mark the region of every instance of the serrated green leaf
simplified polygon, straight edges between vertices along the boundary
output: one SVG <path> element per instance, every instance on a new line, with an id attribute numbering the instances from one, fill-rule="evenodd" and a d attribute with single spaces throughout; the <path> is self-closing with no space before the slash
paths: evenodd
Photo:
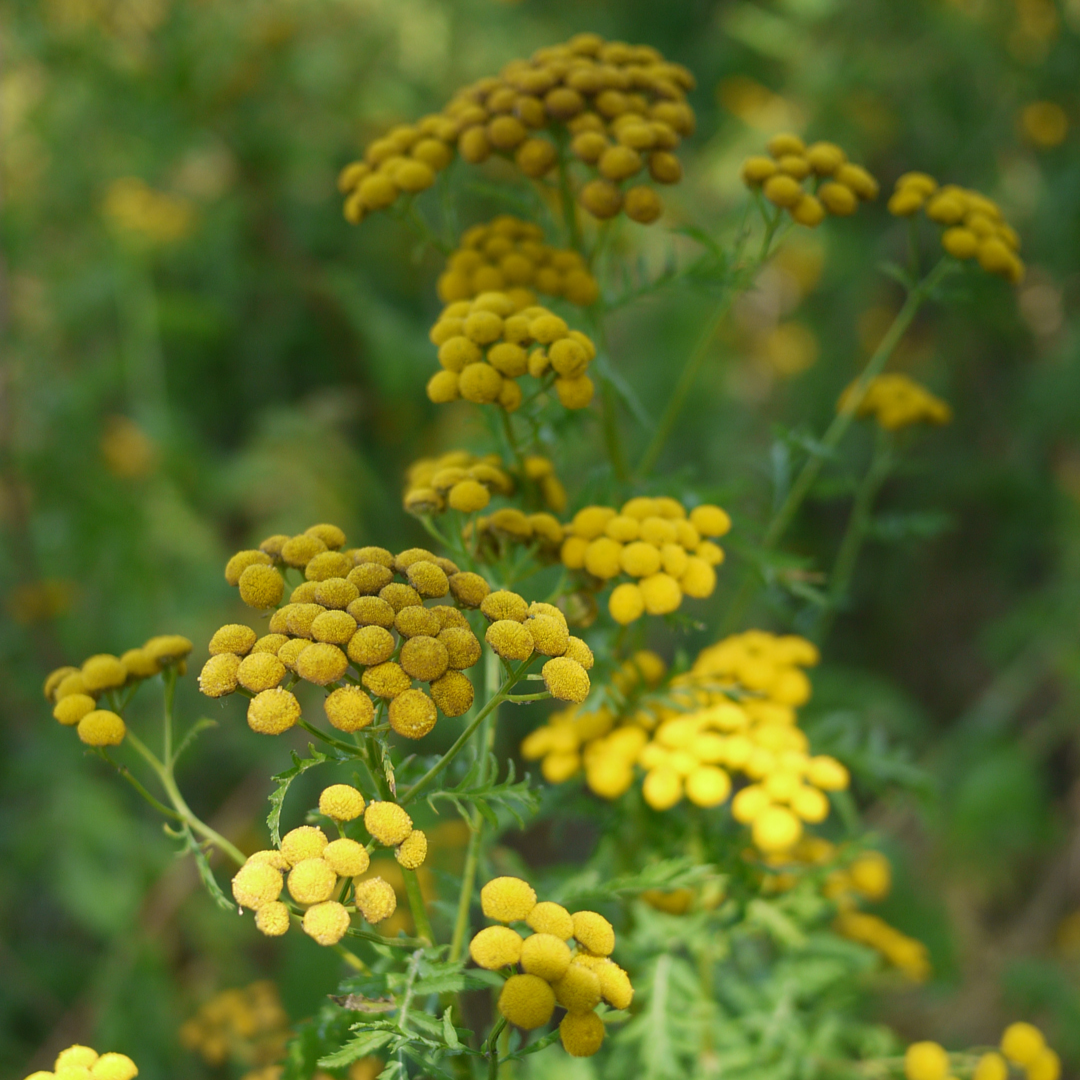
<path id="1" fill-rule="evenodd" d="M 296 751 L 292 751 L 293 767 L 272 777 L 277 786 L 269 797 L 272 810 L 267 818 L 271 839 L 275 847 L 280 846 L 280 817 L 285 796 L 292 782 L 300 775 L 312 767 L 329 761 L 340 760 L 337 756 L 322 753 L 309 744 L 310 758 L 301 758 Z"/>
<path id="2" fill-rule="evenodd" d="M 364 1057 L 369 1056 L 390 1043 L 394 1036 L 389 1032 L 378 1030 L 374 1031 L 366 1030 L 335 1052 L 319 1059 L 318 1063 L 320 1067 L 331 1069 L 344 1067 Z"/>
<path id="3" fill-rule="evenodd" d="M 238 910 L 237 906 L 227 898 L 217 881 L 204 850 L 196 840 L 189 827 L 185 823 L 184 827 L 185 839 L 185 850 L 193 855 L 199 874 L 204 886 L 217 905 L 224 910 L 235 914 Z"/>
<path id="4" fill-rule="evenodd" d="M 461 1044 L 456 1030 L 452 1021 L 452 1005 L 444 1011 L 442 1019 L 444 1039 L 448 1047 L 457 1048 Z"/>

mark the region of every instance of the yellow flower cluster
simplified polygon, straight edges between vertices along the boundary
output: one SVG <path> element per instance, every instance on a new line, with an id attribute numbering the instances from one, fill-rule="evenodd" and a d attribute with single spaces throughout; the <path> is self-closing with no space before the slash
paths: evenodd
<path id="1" fill-rule="evenodd" d="M 1048 1046 L 1042 1033 L 1036 1026 L 1026 1022 L 1014 1022 L 1005 1029 L 1000 1042 L 1000 1051 L 989 1051 L 981 1055 L 972 1074 L 973 1080 L 1008 1080 L 1010 1064 L 1021 1068 L 1028 1080 L 1058 1080 L 1061 1074 L 1061 1062 L 1056 1052 Z M 907 1080 L 948 1080 L 951 1074 L 950 1054 L 938 1043 L 930 1041 L 912 1043 L 906 1050 L 904 1058 L 904 1074 Z"/>
<path id="2" fill-rule="evenodd" d="M 496 453 L 479 457 L 463 450 L 454 450 L 435 458 L 418 459 L 406 471 L 406 487 L 403 499 L 404 510 L 422 516 L 438 514 L 450 509 L 469 514 L 485 509 L 493 495 L 511 496 L 521 486 L 534 485 L 543 503 L 556 513 L 565 510 L 567 498 L 565 488 L 555 473 L 554 466 L 550 459 L 539 455 L 531 455 L 524 458 L 520 477 L 516 477 Z"/>
<path id="3" fill-rule="evenodd" d="M 463 233 L 459 249 L 450 255 L 446 269 L 437 282 L 438 297 L 446 304 L 474 298 L 486 292 L 505 291 L 520 309 L 535 304 L 537 292 L 566 299 L 571 304 L 587 308 L 599 298 L 599 287 L 581 255 L 572 249 L 556 249 L 544 243 L 542 227 L 509 215 L 501 215 L 488 223 L 475 225 Z"/>
<path id="4" fill-rule="evenodd" d="M 604 506 L 589 506 L 579 511 L 565 528 L 559 558 L 568 569 L 586 572 L 599 589 L 623 575 L 636 580 L 619 583 L 610 594 L 608 605 L 612 618 L 624 626 L 645 614 L 664 615 L 679 609 L 684 595 L 701 599 L 711 595 L 716 585 L 715 567 L 724 559 L 724 552 L 711 538 L 722 536 L 730 529 L 730 518 L 721 508 L 707 504 L 696 507 L 688 513 L 678 500 L 668 497 L 655 498 L 635 497 L 618 509 Z"/>
<path id="5" fill-rule="evenodd" d="M 910 217 L 922 210 L 930 220 L 945 227 L 941 237 L 942 246 L 948 254 L 961 261 L 976 258 L 984 270 L 1004 277 L 1015 285 L 1024 277 L 1024 264 L 1017 254 L 1020 248 L 1020 235 L 1006 222 L 998 204 L 979 192 L 954 185 L 939 185 L 936 179 L 923 172 L 909 172 L 899 178 L 888 204 L 889 212 L 896 216 Z"/>
<path id="6" fill-rule="evenodd" d="M 477 608 L 490 591 L 484 579 L 425 549 L 412 548 L 395 555 L 380 547 L 345 549 L 345 534 L 334 525 L 318 525 L 295 537 L 271 536 L 256 549 L 239 552 L 229 560 L 224 575 L 252 608 L 274 608 L 283 598 L 285 581 L 282 570 L 302 572 L 305 580 L 293 589 L 288 603 L 275 609 L 263 637 L 242 623 L 223 626 L 211 637 L 209 659 L 199 675 L 200 689 L 208 697 L 221 697 L 239 691 L 252 696 L 247 715 L 250 728 L 262 734 L 283 734 L 301 718 L 300 703 L 288 687 L 300 679 L 328 689 L 324 707 L 330 725 L 350 733 L 370 725 L 375 715 L 374 698 L 385 700 L 392 729 L 406 738 L 420 739 L 434 727 L 439 709 L 445 716 L 460 716 L 471 707 L 475 690 L 464 672 L 479 660 L 482 648 L 460 608 Z M 450 596 L 455 603 L 427 606 L 426 601 Z M 427 690 L 414 687 L 414 680 L 429 685 Z"/>
<path id="7" fill-rule="evenodd" d="M 749 187 L 760 190 L 766 199 L 787 211 L 796 223 L 812 228 L 821 223 L 827 215 L 848 216 L 855 213 L 860 200 L 871 201 L 879 194 L 879 184 L 867 170 L 848 161 L 846 153 L 834 143 L 818 142 L 807 146 L 801 138 L 788 132 L 773 136 L 767 144 L 768 156 L 752 156 L 744 161 L 741 172 L 744 183 Z M 809 180 L 813 190 L 806 190 L 804 183 Z"/>
<path id="8" fill-rule="evenodd" d="M 86 659 L 80 667 L 67 666 L 56 669 L 47 676 L 43 688 L 45 699 L 54 704 L 53 715 L 64 726 L 77 726 L 77 734 L 85 744 L 95 747 L 115 746 L 122 742 L 126 733 L 124 721 L 117 711 L 98 708 L 98 698 L 156 675 L 167 667 L 176 666 L 180 675 L 186 671 L 185 658 L 193 646 L 188 639 L 178 635 L 160 635 L 148 639 L 143 646 L 128 650 L 119 657 L 109 654 L 97 654 Z"/>
<path id="9" fill-rule="evenodd" d="M 196 1013 L 181 1026 L 179 1036 L 182 1045 L 201 1056 L 210 1066 L 220 1066 L 231 1060 L 250 1065 L 272 1063 L 282 1056 L 287 1035 L 288 1018 L 282 1006 L 276 985 L 267 979 L 239 988 L 231 988 L 217 994 L 201 1006 Z"/>
<path id="10" fill-rule="evenodd" d="M 871 380 L 857 406 L 856 415 L 863 418 L 872 416 L 883 429 L 893 431 L 919 423 L 942 425 L 950 422 L 952 418 L 951 407 L 924 387 L 907 376 L 898 373 L 880 375 Z M 837 409 L 839 413 L 849 411 L 857 397 L 859 384 L 856 380 L 846 388 L 838 400 Z"/>
<path id="11" fill-rule="evenodd" d="M 123 1054 L 112 1052 L 101 1054 L 89 1047 L 76 1044 L 62 1051 L 57 1057 L 52 1071 L 39 1070 L 29 1075 L 25 1080 L 132 1080 L 140 1072 L 132 1059 Z"/>
<path id="12" fill-rule="evenodd" d="M 481 612 L 489 622 L 485 637 L 492 650 L 506 661 L 528 663 L 536 654 L 547 658 L 540 671 L 547 691 L 557 700 L 579 703 L 586 699 L 591 689 L 588 671 L 593 666 L 594 658 L 589 646 L 582 640 L 570 634 L 565 616 L 559 608 L 544 602 L 529 602 L 516 593 L 500 589 L 490 593 L 480 604 Z"/>
<path id="13" fill-rule="evenodd" d="M 191 232 L 195 223 L 195 213 L 192 204 L 185 198 L 155 190 L 137 177 L 124 177 L 111 182 L 104 199 L 103 214 L 118 229 L 154 243 L 165 244 L 180 240 Z"/>
<path id="14" fill-rule="evenodd" d="M 438 359 L 442 369 L 427 382 L 427 397 L 435 403 L 447 403 L 461 398 L 477 404 L 497 404 L 510 413 L 520 407 L 524 396 L 516 380 L 527 373 L 538 380 L 550 379 L 561 404 L 568 409 L 583 409 L 591 403 L 595 387 L 586 372 L 597 351 L 589 336 L 569 328 L 565 320 L 540 306 L 520 307 L 509 294 L 501 292 L 485 292 L 471 300 L 456 301 L 445 308 L 428 336 L 438 348 Z"/>
<path id="15" fill-rule="evenodd" d="M 685 97 L 696 82 L 683 66 L 667 62 L 653 47 L 606 41 L 594 33 L 581 33 L 562 44 L 537 50 L 530 59 L 513 60 L 498 76 L 484 78 L 459 91 L 440 114 L 427 115 L 415 125 L 400 125 L 366 147 L 363 160 L 347 165 L 338 178 L 346 219 L 356 225 L 370 212 L 391 206 L 401 194 L 419 192 L 433 185 L 436 172 L 450 165 L 455 149 L 466 162 L 479 165 L 493 154 L 509 158 L 526 177 L 540 180 L 560 163 L 559 142 L 569 138 L 570 155 L 596 175 L 582 185 L 572 176 L 577 202 L 596 218 L 609 219 L 623 211 L 633 220 L 647 224 L 659 218 L 663 205 L 655 190 L 645 183 L 624 186 L 645 169 L 656 183 L 671 184 L 680 181 L 683 169 L 674 152 L 682 139 L 694 133 L 695 116 Z"/>
<path id="16" fill-rule="evenodd" d="M 571 710 L 556 714 L 522 743 L 522 756 L 529 760 L 543 758 L 542 773 L 552 783 L 567 780 L 584 766 L 586 784 L 602 798 L 617 799 L 633 785 L 636 765 L 643 770 L 642 796 L 654 810 L 668 810 L 684 798 L 708 809 L 726 803 L 732 791 L 731 773 L 742 773 L 748 781 L 730 801 L 734 820 L 750 826 L 754 845 L 765 854 L 787 852 L 802 838 L 804 823 L 821 823 L 830 812 L 826 791 L 845 789 L 850 781 L 846 767 L 828 755 L 811 756 L 807 738 L 795 724 L 795 708 L 810 698 L 810 683 L 801 667 L 817 663 L 817 649 L 802 638 L 749 630 L 703 650 L 687 673 L 672 680 L 665 700 L 640 703 L 618 719 L 605 707 L 589 714 Z M 652 654 L 639 654 L 630 662 L 641 671 L 645 682 L 660 683 L 664 664 Z"/>
<path id="17" fill-rule="evenodd" d="M 488 882 L 481 891 L 481 905 L 485 917 L 500 924 L 479 931 L 470 942 L 470 956 L 479 967 L 494 971 L 521 966 L 504 984 L 498 1002 L 500 1013 L 511 1023 L 528 1031 L 548 1024 L 557 1005 L 567 1010 L 559 1026 L 562 1044 L 569 1054 L 580 1057 L 596 1054 L 603 1042 L 606 1029 L 594 1011 L 602 999 L 616 1009 L 629 1009 L 634 993 L 628 974 L 610 958 L 615 946 L 615 931 L 606 918 L 593 911 L 572 912 L 552 901 L 537 902 L 535 890 L 521 878 L 501 877 Z M 510 923 L 523 923 L 532 933 L 522 936 Z"/>
<path id="18" fill-rule="evenodd" d="M 380 876 L 364 877 L 370 866 L 369 849 L 377 844 L 394 848 L 395 859 L 405 869 L 417 870 L 427 858 L 427 838 L 423 831 L 414 828 L 410 815 L 398 804 L 379 800 L 367 803 L 357 788 L 337 783 L 321 792 L 318 811 L 339 825 L 361 818 L 372 842 L 366 846 L 346 835 L 330 842 L 322 828 L 302 825 L 283 836 L 279 849 L 254 853 L 232 880 L 232 892 L 239 906 L 255 911 L 256 927 L 267 936 L 282 936 L 288 929 L 292 910 L 303 911 L 302 924 L 304 931 L 321 945 L 334 945 L 347 933 L 354 910 L 370 924 L 378 924 L 393 915 L 397 905 L 395 888 Z M 288 891 L 293 907 L 281 899 L 283 889 Z M 353 905 L 344 904 L 351 888 Z"/>

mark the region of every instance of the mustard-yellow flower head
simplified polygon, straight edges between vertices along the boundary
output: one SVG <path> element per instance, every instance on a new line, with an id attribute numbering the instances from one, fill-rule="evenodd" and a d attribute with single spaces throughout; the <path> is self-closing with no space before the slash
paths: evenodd
<path id="1" fill-rule="evenodd" d="M 666 61 L 654 47 L 605 41 L 595 34 L 578 34 L 565 44 L 540 49 L 529 59 L 512 60 L 498 76 L 485 78 L 459 91 L 440 113 L 424 117 L 414 125 L 399 125 L 366 147 L 363 160 L 345 166 L 338 178 L 346 219 L 356 225 L 369 213 L 392 206 L 400 196 L 417 194 L 434 184 L 436 173 L 450 165 L 455 153 L 470 164 L 480 164 L 493 156 L 507 158 L 527 179 L 542 180 L 559 164 L 558 142 L 568 140 L 574 167 L 566 175 L 578 203 L 595 218 L 604 219 L 623 213 L 644 225 L 657 220 L 662 210 L 661 198 L 650 184 L 678 183 L 683 171 L 674 150 L 695 129 L 695 115 L 684 98 L 696 83 L 684 67 Z"/>
<path id="2" fill-rule="evenodd" d="M 742 167 L 742 177 L 747 186 L 760 191 L 766 200 L 786 211 L 796 223 L 812 228 L 820 224 L 828 215 L 847 216 L 855 213 L 860 201 L 875 200 L 879 191 L 879 184 L 864 168 L 848 161 L 846 153 L 833 143 L 817 142 L 808 146 L 797 135 L 782 133 L 773 137 L 767 144 L 768 156 L 754 156 L 745 160 Z"/>
<path id="3" fill-rule="evenodd" d="M 592 401 L 593 385 L 586 372 L 597 352 L 592 340 L 544 307 L 518 303 L 525 298 L 491 290 L 471 300 L 456 301 L 445 308 L 429 334 L 438 348 L 438 359 L 442 369 L 427 383 L 428 398 L 439 404 L 463 398 L 477 404 L 497 404 L 510 413 L 519 407 L 524 396 L 516 380 L 527 374 L 552 387 L 563 406 L 572 410 L 586 407 Z"/>
<path id="4" fill-rule="evenodd" d="M 599 288 L 581 255 L 577 251 L 553 248 L 543 242 L 543 231 L 539 226 L 508 215 L 502 215 L 489 223 L 473 226 L 462 235 L 459 249 L 449 256 L 446 270 L 438 281 L 438 296 L 446 304 L 461 300 L 470 300 L 485 292 L 504 291 L 523 307 L 535 304 L 537 292 L 564 298 L 577 306 L 590 306 L 599 297 Z"/>
<path id="5" fill-rule="evenodd" d="M 939 425 L 948 423 L 952 417 L 952 410 L 948 404 L 904 374 L 882 374 L 870 381 L 857 405 L 856 415 L 860 417 L 873 417 L 882 428 L 892 431 L 920 423 Z M 859 385 L 857 381 L 847 387 L 838 401 L 837 411 L 842 412 L 851 408 L 858 394 Z"/>
<path id="6" fill-rule="evenodd" d="M 940 243 L 947 254 L 961 261 L 976 259 L 984 271 L 1004 277 L 1015 285 L 1023 280 L 1025 268 L 1019 256 L 1020 240 L 1018 233 L 1008 224 L 996 202 L 976 191 L 953 185 L 939 185 L 936 179 L 923 172 L 908 172 L 898 179 L 888 205 L 889 212 L 896 216 L 911 217 L 922 211 L 933 222 L 943 227 Z"/>
<path id="7" fill-rule="evenodd" d="M 89 1047 L 76 1044 L 60 1052 L 51 1071 L 39 1071 L 30 1075 L 26 1080 L 134 1080 L 139 1071 L 133 1060 L 122 1053 L 112 1052 L 101 1054 Z"/>

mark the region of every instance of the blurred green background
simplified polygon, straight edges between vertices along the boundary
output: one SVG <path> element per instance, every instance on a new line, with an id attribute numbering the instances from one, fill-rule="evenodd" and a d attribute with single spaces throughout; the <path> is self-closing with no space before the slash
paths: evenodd
<path id="1" fill-rule="evenodd" d="M 220 1076 L 178 1044 L 178 1025 L 215 991 L 266 975 L 278 979 L 293 1022 L 309 1014 L 336 978 L 336 961 L 298 934 L 272 944 L 213 906 L 134 795 L 51 719 L 39 687 L 48 669 L 171 631 L 192 637 L 196 671 L 213 628 L 244 616 L 220 572 L 227 554 L 267 534 L 334 520 L 358 543 L 404 545 L 423 536 L 399 508 L 402 472 L 411 459 L 479 436 L 470 407 L 434 409 L 424 397 L 439 263 L 382 214 L 353 229 L 342 222 L 335 173 L 385 127 L 440 107 L 457 86 L 582 29 L 653 45 L 697 74 L 698 133 L 682 150 L 686 173 L 660 226 L 626 228 L 622 243 L 660 261 L 672 227 L 721 228 L 742 204 L 738 160 L 787 127 L 839 142 L 884 182 L 913 167 L 997 197 L 1022 235 L 1030 274 L 1018 291 L 978 273 L 965 275 L 952 305 L 927 309 L 894 362 L 952 402 L 956 422 L 921 439 L 884 491 L 873 537 L 816 679 L 809 724 L 864 776 L 858 796 L 898 866 L 899 888 L 881 913 L 931 946 L 936 977 L 915 991 L 884 979 L 873 1009 L 908 1038 L 939 1038 L 954 1046 L 995 1041 L 1004 1021 L 1022 1016 L 1045 1024 L 1052 1042 L 1080 1069 L 1080 140 L 1080 1 L 1068 0 L 673 0 L 668 4 L 605 0 L 8 0 L 0 14 L 0 115 L 3 163 L 0 410 L 0 596 L 4 605 L 0 694 L 0 1074 L 20 1077 L 75 1040 L 130 1052 L 147 1076 Z M 661 465 L 669 490 L 720 497 L 749 537 L 757 535 L 788 432 L 818 433 L 902 298 L 878 264 L 904 255 L 904 233 L 880 201 L 853 218 L 800 234 L 735 311 Z M 250 738 L 236 702 L 210 708 L 187 679 L 179 697 L 184 714 L 219 718 L 180 778 L 198 812 L 240 842 L 259 847 L 269 775 L 285 766 L 282 743 Z M 612 320 L 612 353 L 643 402 L 660 402 L 712 301 L 692 290 L 662 292 Z M 869 452 L 870 431 L 857 430 L 786 546 L 826 567 L 845 523 L 851 481 Z M 806 616 L 788 594 L 759 606 L 755 623 L 786 630 Z M 904 757 L 931 773 L 926 789 L 898 791 L 891 781 Z M 475 190 L 464 203 L 466 224 L 506 208 Z M 707 614 L 717 626 L 738 574 L 726 573 Z M 626 433 L 639 452 L 648 437 L 627 412 Z M 593 462 L 562 461 L 564 477 L 586 475 Z M 653 643 L 670 656 L 674 642 L 659 628 Z"/>

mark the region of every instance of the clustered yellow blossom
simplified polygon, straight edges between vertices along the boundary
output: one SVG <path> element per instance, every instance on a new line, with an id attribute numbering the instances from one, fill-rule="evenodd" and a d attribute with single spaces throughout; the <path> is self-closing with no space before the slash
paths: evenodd
<path id="1" fill-rule="evenodd" d="M 1004 277 L 1015 285 L 1024 277 L 1024 265 L 1018 254 L 1020 247 L 1019 234 L 1006 222 L 998 204 L 979 192 L 954 185 L 939 185 L 937 180 L 923 172 L 909 172 L 899 178 L 888 204 L 889 212 L 896 216 L 910 217 L 922 210 L 930 220 L 944 227 L 941 237 L 942 246 L 948 254 L 959 260 L 977 259 L 984 270 Z"/>
<path id="2" fill-rule="evenodd" d="M 438 297 L 445 303 L 472 299 L 486 292 L 505 291 L 520 309 L 535 304 L 537 292 L 566 299 L 571 304 L 587 308 L 599 298 L 599 287 L 581 255 L 573 249 L 556 249 L 543 242 L 544 235 L 541 227 L 510 215 L 501 215 L 490 222 L 472 226 L 461 237 L 460 247 L 449 256 L 446 270 L 437 282 Z"/>
<path id="3" fill-rule="evenodd" d="M 128 650 L 118 657 L 111 654 L 97 654 L 86 659 L 80 667 L 67 666 L 56 669 L 47 676 L 43 687 L 45 698 L 54 705 L 53 716 L 64 726 L 77 726 L 77 734 L 85 744 L 95 747 L 119 746 L 126 733 L 126 726 L 118 711 L 98 707 L 100 698 L 106 694 L 112 699 L 110 703 L 119 709 L 116 693 L 126 687 L 131 687 L 174 665 L 180 675 L 186 671 L 185 658 L 192 648 L 191 640 L 178 635 L 160 635 L 148 639 L 142 646 Z"/>
<path id="4" fill-rule="evenodd" d="M 899 373 L 880 375 L 871 380 L 860 398 L 860 383 L 856 380 L 844 390 L 837 403 L 837 411 L 842 413 L 851 409 L 857 400 L 856 415 L 862 418 L 873 417 L 884 430 L 893 431 L 920 423 L 940 425 L 949 423 L 952 418 L 952 409 L 947 403 L 907 376 Z"/>
<path id="5" fill-rule="evenodd" d="M 971 1080 L 1009 1080 L 1010 1065 L 1022 1070 L 1027 1080 L 1058 1080 L 1061 1074 L 1061 1063 L 1058 1054 L 1048 1046 L 1041 1031 L 1032 1024 L 1023 1021 L 1010 1024 L 1005 1030 L 999 1044 L 1000 1052 L 992 1050 L 981 1055 L 974 1068 Z M 948 1080 L 952 1073 L 950 1054 L 939 1044 L 931 1040 L 909 1044 L 904 1057 L 904 1073 L 907 1080 Z"/>
<path id="6" fill-rule="evenodd" d="M 470 956 L 479 967 L 498 972 L 510 966 L 515 969 L 504 984 L 498 1000 L 499 1011 L 510 1023 L 527 1030 L 543 1027 L 551 1020 L 556 1004 L 567 1011 L 558 1026 L 562 1043 L 569 1054 L 580 1057 L 596 1054 L 603 1042 L 606 1028 L 594 1011 L 602 999 L 615 1009 L 629 1009 L 634 993 L 628 974 L 610 958 L 615 946 L 615 931 L 606 918 L 593 911 L 572 912 L 551 901 L 538 902 L 534 888 L 520 878 L 502 877 L 489 881 L 480 892 L 484 916 L 500 924 L 480 930 L 470 942 Z M 513 923 L 522 924 L 533 932 L 524 935 L 512 927 Z"/>
<path id="7" fill-rule="evenodd" d="M 540 306 L 521 306 L 506 292 L 485 292 L 471 300 L 456 301 L 445 308 L 428 336 L 438 348 L 438 359 L 442 369 L 428 380 L 427 395 L 434 403 L 447 403 L 461 398 L 477 404 L 497 404 L 510 413 L 522 405 L 523 395 L 517 380 L 526 374 L 553 388 L 561 404 L 568 409 L 583 409 L 591 403 L 595 386 L 586 373 L 597 348 L 586 334 L 569 328 L 565 320 Z"/>
<path id="8" fill-rule="evenodd" d="M 300 679 L 328 689 L 324 709 L 331 726 L 352 733 L 371 724 L 376 713 L 374 698 L 386 703 L 390 728 L 406 738 L 420 739 L 433 728 L 440 710 L 445 716 L 460 716 L 471 707 L 475 690 L 464 672 L 479 660 L 482 648 L 460 608 L 478 608 L 490 589 L 479 574 L 460 571 L 453 562 L 417 547 L 394 554 L 380 547 L 345 548 L 345 535 L 337 526 L 322 524 L 296 536 L 275 535 L 264 540 L 258 549 L 240 551 L 229 560 L 224 575 L 250 607 L 273 611 L 264 636 L 243 624 L 224 625 L 210 639 L 210 657 L 198 677 L 204 695 L 219 698 L 238 691 L 251 696 L 246 719 L 255 732 L 277 735 L 289 730 L 301 717 L 301 706 L 289 687 Z M 289 570 L 304 575 L 284 605 L 285 576 Z M 449 597 L 454 604 L 426 604 Z"/>
<path id="9" fill-rule="evenodd" d="M 369 851 L 377 845 L 394 848 L 394 857 L 404 869 L 415 870 L 425 863 L 428 839 L 423 831 L 414 828 L 410 815 L 397 803 L 375 800 L 368 803 L 355 787 L 337 783 L 323 790 L 319 800 L 319 812 L 341 826 L 360 819 L 372 841 L 366 845 L 344 834 L 332 842 L 318 826 L 301 826 L 284 835 L 278 848 L 254 853 L 231 881 L 233 894 L 240 907 L 254 910 L 256 926 L 267 937 L 286 934 L 293 913 L 302 914 L 302 929 L 321 945 L 335 945 L 348 931 L 354 911 L 370 924 L 377 924 L 393 916 L 397 903 L 394 887 L 380 876 L 366 876 L 371 864 Z M 288 891 L 289 901 L 281 900 L 282 890 Z M 351 892 L 352 904 L 345 904 Z"/>
<path id="10" fill-rule="evenodd" d="M 744 183 L 753 189 L 760 189 L 766 199 L 788 212 L 796 223 L 812 228 L 820 224 L 827 215 L 848 216 L 855 213 L 860 200 L 871 201 L 879 194 L 879 182 L 864 168 L 849 162 L 846 153 L 838 146 L 829 142 L 817 142 L 808 146 L 795 134 L 783 133 L 774 136 L 767 144 L 768 156 L 753 156 L 744 161 L 741 172 Z"/>
<path id="11" fill-rule="evenodd" d="M 140 1072 L 132 1059 L 123 1054 L 112 1052 L 101 1054 L 89 1047 L 75 1044 L 62 1051 L 56 1059 L 53 1071 L 39 1070 L 29 1075 L 25 1080 L 133 1080 Z"/>
<path id="12" fill-rule="evenodd" d="M 507 662 L 528 663 L 537 655 L 547 658 L 540 671 L 547 691 L 557 700 L 579 703 L 586 699 L 591 689 L 588 671 L 593 666 L 594 658 L 589 646 L 581 639 L 570 634 L 566 618 L 560 609 L 550 604 L 537 601 L 530 603 L 518 594 L 504 590 L 490 592 L 481 603 L 480 610 L 489 623 L 485 637 L 492 650 Z"/>
<path id="13" fill-rule="evenodd" d="M 419 459 L 408 468 L 403 502 L 404 510 L 422 516 L 436 515 L 450 509 L 469 514 L 487 508 L 492 495 L 511 496 L 521 487 L 533 486 L 543 503 L 552 511 L 563 512 L 567 499 L 565 488 L 555 473 L 551 460 L 541 455 L 531 455 L 524 458 L 520 476 L 506 466 L 497 454 L 477 456 L 463 450 L 453 450 L 434 458 Z"/>
<path id="14" fill-rule="evenodd" d="M 183 197 L 155 190 L 137 177 L 124 177 L 113 181 L 108 188 L 103 205 L 103 214 L 118 229 L 154 243 L 164 244 L 180 240 L 191 232 L 195 223 L 195 211 L 190 201 Z"/>
<path id="15" fill-rule="evenodd" d="M 705 598 L 711 595 L 717 582 L 714 567 L 724 559 L 723 550 L 712 541 L 730 530 L 730 518 L 720 507 L 700 504 L 688 513 L 678 499 L 635 497 L 619 508 L 591 505 L 577 512 L 565 529 L 559 557 L 566 568 L 585 573 L 598 591 L 623 575 L 632 579 L 616 585 L 609 596 L 608 607 L 613 619 L 624 626 L 645 614 L 664 615 L 678 610 L 684 597 Z"/>
<path id="16" fill-rule="evenodd" d="M 683 66 L 667 62 L 654 47 L 606 41 L 597 35 L 583 32 L 563 44 L 537 50 L 530 59 L 512 60 L 498 76 L 484 78 L 458 91 L 441 113 L 426 116 L 414 125 L 400 125 L 366 147 L 363 160 L 345 166 L 338 179 L 346 219 L 357 225 L 367 213 L 392 206 L 400 194 L 414 194 L 433 185 L 436 173 L 451 164 L 455 150 L 467 162 L 478 165 L 494 155 L 510 159 L 525 176 L 542 181 L 560 162 L 559 144 L 568 139 L 571 164 L 584 167 L 585 179 L 568 166 L 565 175 L 579 204 L 594 217 L 608 220 L 623 210 L 633 221 L 648 224 L 660 217 L 663 203 L 653 187 L 635 180 L 644 170 L 656 184 L 676 184 L 682 177 L 682 167 L 674 151 L 695 130 L 695 116 L 685 97 L 696 81 Z"/>
<path id="17" fill-rule="evenodd" d="M 586 785 L 602 798 L 617 799 L 633 785 L 636 765 L 643 769 L 642 796 L 654 810 L 668 810 L 685 798 L 699 807 L 712 808 L 727 802 L 733 790 L 732 774 L 741 773 L 748 781 L 731 799 L 731 817 L 750 828 L 754 845 L 767 855 L 788 851 L 802 838 L 805 823 L 821 823 L 830 813 L 826 792 L 848 787 L 848 769 L 829 755 L 811 755 L 807 738 L 796 724 L 795 709 L 809 700 L 810 684 L 802 668 L 818 662 L 817 649 L 805 639 L 753 630 L 727 638 L 701 652 L 688 672 L 670 681 L 667 695 L 640 703 L 618 719 L 607 706 L 587 713 L 571 709 L 554 715 L 522 743 L 522 755 L 529 760 L 543 758 L 542 772 L 551 783 L 567 780 L 584 766 Z M 663 661 L 647 652 L 630 661 L 646 682 L 659 683 L 663 676 Z"/>
<path id="18" fill-rule="evenodd" d="M 284 1010 L 275 984 L 266 979 L 241 988 L 230 988 L 219 993 L 202 1005 L 195 1014 L 180 1027 L 179 1036 L 182 1045 L 201 1056 L 210 1066 L 220 1066 L 231 1060 L 250 1065 L 276 1062 L 283 1054 L 287 1037 L 288 1017 Z"/>
<path id="19" fill-rule="evenodd" d="M 374 1056 L 367 1056 L 354 1062 L 349 1066 L 346 1074 L 347 1080 L 376 1080 L 383 1071 L 385 1063 L 382 1059 Z M 284 1073 L 284 1065 L 279 1064 L 264 1066 L 246 1073 L 239 1080 L 281 1080 Z M 318 1069 L 311 1076 L 311 1080 L 338 1080 L 325 1070 Z"/>

